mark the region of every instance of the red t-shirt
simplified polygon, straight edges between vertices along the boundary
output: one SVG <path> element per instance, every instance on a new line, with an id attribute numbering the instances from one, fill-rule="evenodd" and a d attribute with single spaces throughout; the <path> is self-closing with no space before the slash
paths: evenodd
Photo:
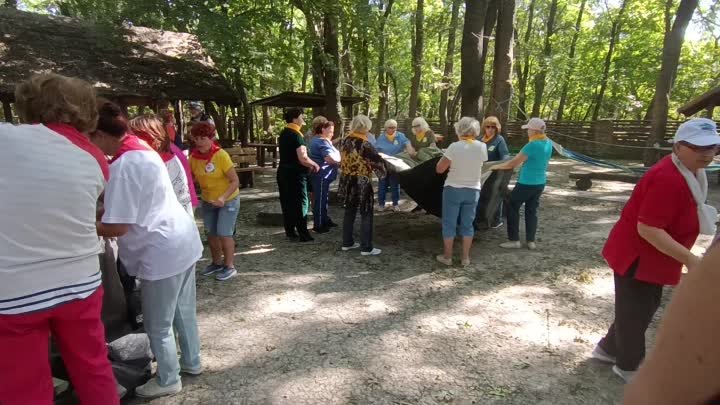
<path id="1" fill-rule="evenodd" d="M 668 155 L 650 169 L 637 184 L 618 221 L 611 232 L 601 254 L 617 275 L 624 275 L 633 263 L 639 259 L 639 263 L 634 278 L 641 281 L 661 285 L 676 285 L 680 280 L 682 267 L 682 263 L 660 252 L 640 236 L 637 230 L 638 222 L 664 230 L 677 242 L 689 249 L 693 246 L 699 234 L 699 224 L 697 212 L 697 205 L 685 180 Z"/>

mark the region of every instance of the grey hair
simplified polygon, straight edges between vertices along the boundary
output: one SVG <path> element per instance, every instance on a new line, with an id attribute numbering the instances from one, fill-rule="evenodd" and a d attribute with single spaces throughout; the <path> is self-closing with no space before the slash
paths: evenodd
<path id="1" fill-rule="evenodd" d="M 478 120 L 472 117 L 462 117 L 454 126 L 457 136 L 471 135 L 475 137 L 479 136 L 481 131 L 480 124 Z"/>
<path id="2" fill-rule="evenodd" d="M 413 119 L 412 124 L 413 128 L 415 125 L 420 126 L 420 130 L 425 131 L 431 130 L 430 129 L 429 125 L 425 119 L 421 117 L 417 117 Z"/>
<path id="3" fill-rule="evenodd" d="M 365 115 L 360 114 L 354 117 L 351 122 L 350 127 L 350 131 L 364 132 L 368 132 L 372 127 L 372 123 L 370 119 Z"/>
<path id="4" fill-rule="evenodd" d="M 389 126 L 393 126 L 397 128 L 398 124 L 396 120 L 392 119 L 389 119 L 385 122 L 384 127 L 384 128 L 388 128 Z"/>

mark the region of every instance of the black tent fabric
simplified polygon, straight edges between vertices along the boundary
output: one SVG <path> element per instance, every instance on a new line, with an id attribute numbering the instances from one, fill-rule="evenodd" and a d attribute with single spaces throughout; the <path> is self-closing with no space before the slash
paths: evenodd
<path id="1" fill-rule="evenodd" d="M 441 157 L 437 157 L 424 162 L 413 168 L 397 172 L 398 181 L 403 190 L 427 212 L 438 217 L 442 217 L 442 192 L 447 174 L 437 174 L 435 170 L 437 163 Z M 512 169 L 502 171 L 494 171 L 484 183 L 476 216 L 476 228 L 481 229 L 487 229 L 490 222 L 494 216 L 505 196 L 508 185 L 513 173 Z"/>

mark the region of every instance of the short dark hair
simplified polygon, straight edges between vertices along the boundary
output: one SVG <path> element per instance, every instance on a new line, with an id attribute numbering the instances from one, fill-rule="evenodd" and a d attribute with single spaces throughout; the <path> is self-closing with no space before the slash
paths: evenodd
<path id="1" fill-rule="evenodd" d="M 326 120 L 325 122 L 319 123 L 314 126 L 313 131 L 314 129 L 314 134 L 317 135 L 321 134 L 323 130 L 327 128 L 335 125 L 333 121 Z"/>
<path id="2" fill-rule="evenodd" d="M 104 132 L 114 137 L 122 137 L 128 132 L 128 122 L 121 108 L 116 104 L 106 99 L 100 98 L 98 101 L 98 119 L 97 130 Z"/>
<path id="3" fill-rule="evenodd" d="M 293 107 L 286 110 L 285 110 L 284 114 L 284 118 L 286 122 L 286 123 L 290 123 L 301 115 L 305 113 L 304 112 L 302 108 Z"/>

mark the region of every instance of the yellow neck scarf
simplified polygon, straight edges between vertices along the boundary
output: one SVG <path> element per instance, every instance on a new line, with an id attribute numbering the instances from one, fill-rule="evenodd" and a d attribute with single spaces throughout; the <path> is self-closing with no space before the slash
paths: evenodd
<path id="1" fill-rule="evenodd" d="M 416 138 L 418 142 L 424 142 L 426 135 L 426 131 L 423 131 L 416 134 Z"/>
<path id="2" fill-rule="evenodd" d="M 494 139 L 496 135 L 489 135 L 485 134 L 487 135 L 483 135 L 482 140 L 483 143 L 487 143 Z"/>
<path id="3" fill-rule="evenodd" d="M 544 134 L 537 134 L 529 136 L 529 141 L 531 142 L 539 140 L 543 140 L 548 139 L 546 135 Z"/>
<path id="4" fill-rule="evenodd" d="M 463 135 L 465 136 L 461 136 L 460 139 L 461 140 L 469 144 L 471 144 L 475 141 L 475 137 L 472 135 Z"/>
<path id="5" fill-rule="evenodd" d="M 391 135 L 386 133 L 386 137 L 390 143 L 393 143 L 396 137 L 397 133 L 398 132 L 396 132 Z"/>
<path id="6" fill-rule="evenodd" d="M 357 132 L 352 132 L 347 136 L 349 137 L 353 137 L 361 139 L 364 141 L 368 141 L 368 139 L 367 134 L 365 134 Z"/>
<path id="7" fill-rule="evenodd" d="M 299 125 L 292 123 L 288 123 L 286 126 L 286 128 L 288 128 L 295 132 L 296 132 L 296 134 L 302 138 L 303 138 L 303 135 L 301 131 L 301 127 Z"/>

